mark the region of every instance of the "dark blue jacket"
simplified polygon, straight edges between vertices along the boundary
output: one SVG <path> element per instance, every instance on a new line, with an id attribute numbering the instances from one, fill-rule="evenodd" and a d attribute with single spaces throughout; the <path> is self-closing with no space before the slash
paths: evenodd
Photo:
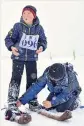
<path id="1" fill-rule="evenodd" d="M 50 79 L 49 81 L 48 75 L 48 71 L 49 67 L 45 70 L 44 74 L 37 80 L 38 81 L 31 86 L 33 87 L 30 87 L 28 91 L 18 100 L 20 100 L 22 104 L 26 104 L 27 103 L 34 98 L 34 96 L 38 94 L 47 84 L 48 88 L 49 91 L 54 93 L 55 94 L 51 101 L 52 105 L 53 106 L 54 106 L 67 102 L 70 98 L 74 98 L 76 99 L 79 95 L 81 91 L 81 89 L 78 82 L 75 71 L 71 68 L 73 68 L 71 64 L 66 65 L 65 63 L 64 65 L 66 69 L 66 72 L 65 77 L 61 80 L 57 82 L 55 86 L 53 86 L 53 81 L 52 83 Z"/>
<path id="2" fill-rule="evenodd" d="M 38 17 L 37 16 L 35 20 L 34 18 L 33 25 L 31 26 L 29 26 L 26 24 L 25 23 L 22 18 L 21 18 L 20 22 L 15 24 L 13 28 L 13 30 L 12 28 L 6 37 L 5 40 L 5 44 L 9 51 L 10 50 L 11 52 L 11 46 L 17 47 L 17 48 L 19 52 L 19 56 L 16 56 L 12 54 L 12 57 L 10 58 L 24 61 L 36 61 L 38 58 L 38 54 L 37 56 L 36 51 L 41 45 L 43 48 L 43 52 L 46 49 L 47 45 L 46 37 L 43 29 L 41 25 L 40 24 Z"/>

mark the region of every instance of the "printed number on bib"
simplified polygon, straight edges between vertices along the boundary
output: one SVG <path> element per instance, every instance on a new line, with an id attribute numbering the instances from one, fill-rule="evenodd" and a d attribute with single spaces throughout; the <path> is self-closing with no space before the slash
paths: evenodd
<path id="1" fill-rule="evenodd" d="M 24 33 L 23 32 L 22 38 L 21 38 L 19 46 L 22 48 L 24 48 L 32 50 L 37 50 L 37 46 L 39 37 L 39 35 L 27 35 Z"/>

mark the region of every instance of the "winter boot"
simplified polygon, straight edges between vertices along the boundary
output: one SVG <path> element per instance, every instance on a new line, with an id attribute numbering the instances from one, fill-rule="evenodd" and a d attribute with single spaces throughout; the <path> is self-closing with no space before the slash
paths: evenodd
<path id="1" fill-rule="evenodd" d="M 37 99 L 30 101 L 29 104 L 29 108 L 30 110 L 35 112 L 41 109 L 42 107 L 43 106 L 39 104 L 37 100 Z"/>

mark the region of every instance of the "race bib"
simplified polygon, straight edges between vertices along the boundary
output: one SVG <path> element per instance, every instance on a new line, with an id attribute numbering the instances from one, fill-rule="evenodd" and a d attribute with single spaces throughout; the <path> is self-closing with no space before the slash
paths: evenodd
<path id="1" fill-rule="evenodd" d="M 24 48 L 32 50 L 37 50 L 37 46 L 39 37 L 39 35 L 27 35 L 24 33 L 23 32 L 22 38 L 21 38 L 19 46 L 22 48 Z"/>

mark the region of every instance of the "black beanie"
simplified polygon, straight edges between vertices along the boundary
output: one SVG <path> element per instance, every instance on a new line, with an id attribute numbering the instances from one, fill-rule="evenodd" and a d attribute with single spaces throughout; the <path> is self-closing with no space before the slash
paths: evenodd
<path id="1" fill-rule="evenodd" d="M 50 67 L 48 73 L 48 77 L 52 80 L 58 81 L 59 80 L 63 79 L 65 75 L 65 68 L 63 64 L 59 63 L 56 63 L 51 66 Z"/>

